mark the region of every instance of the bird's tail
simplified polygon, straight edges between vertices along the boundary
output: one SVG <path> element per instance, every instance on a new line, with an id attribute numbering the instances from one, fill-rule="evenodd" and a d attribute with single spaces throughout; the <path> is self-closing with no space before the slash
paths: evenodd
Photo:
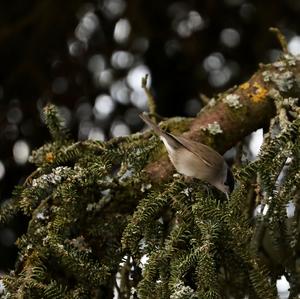
<path id="1" fill-rule="evenodd" d="M 154 131 L 161 139 L 164 143 L 168 151 L 174 149 L 181 147 L 182 147 L 182 145 L 175 136 L 166 132 L 153 122 L 146 113 L 141 113 L 139 115 L 143 121 L 151 127 Z"/>
<path id="2" fill-rule="evenodd" d="M 154 123 L 149 117 L 146 113 L 142 113 L 138 115 L 140 116 L 140 118 L 153 129 L 156 134 L 160 136 L 164 136 L 165 134 L 165 133 L 161 128 L 160 130 L 159 126 Z"/>

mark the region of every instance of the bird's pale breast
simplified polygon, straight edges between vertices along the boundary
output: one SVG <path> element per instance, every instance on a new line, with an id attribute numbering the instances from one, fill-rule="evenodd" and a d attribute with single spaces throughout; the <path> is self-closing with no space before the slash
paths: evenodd
<path id="1" fill-rule="evenodd" d="M 215 179 L 215 175 L 212 171 L 211 167 L 208 166 L 201 160 L 195 155 L 191 152 L 185 149 L 186 148 L 182 148 L 175 151 L 169 152 L 169 156 L 171 160 L 171 161 L 178 172 L 187 176 L 193 177 L 210 182 Z"/>

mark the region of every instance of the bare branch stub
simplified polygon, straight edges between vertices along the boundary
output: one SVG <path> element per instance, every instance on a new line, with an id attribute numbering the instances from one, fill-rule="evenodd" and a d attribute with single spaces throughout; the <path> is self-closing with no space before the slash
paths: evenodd
<path id="1" fill-rule="evenodd" d="M 281 46 L 282 50 L 284 53 L 288 53 L 288 51 L 287 42 L 285 37 L 282 32 L 281 32 L 279 28 L 275 27 L 272 27 L 268 29 L 275 34 L 276 34 L 276 36 Z"/>

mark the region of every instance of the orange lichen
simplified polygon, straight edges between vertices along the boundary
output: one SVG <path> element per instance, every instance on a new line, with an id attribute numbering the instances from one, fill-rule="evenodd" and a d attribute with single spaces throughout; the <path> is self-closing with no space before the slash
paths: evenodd
<path id="1" fill-rule="evenodd" d="M 266 89 L 258 83 L 256 82 L 252 85 L 256 88 L 255 93 L 250 93 L 249 95 L 253 102 L 259 102 L 265 99 L 266 96 L 268 92 L 267 89 Z"/>
<path id="2" fill-rule="evenodd" d="M 46 152 L 45 159 L 46 161 L 50 163 L 53 163 L 54 159 L 54 156 L 52 152 L 48 152 L 47 154 Z"/>
<path id="3" fill-rule="evenodd" d="M 246 82 L 240 85 L 240 89 L 246 90 L 247 89 L 251 86 L 250 85 L 248 82 Z"/>

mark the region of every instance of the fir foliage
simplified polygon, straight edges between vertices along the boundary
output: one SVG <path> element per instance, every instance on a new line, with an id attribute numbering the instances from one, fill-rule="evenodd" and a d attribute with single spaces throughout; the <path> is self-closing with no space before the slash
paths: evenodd
<path id="1" fill-rule="evenodd" d="M 45 121 L 53 137 L 53 141 L 34 151 L 30 160 L 38 168 L 26 181 L 24 185 L 16 189 L 12 199 L 1 204 L 0 223 L 5 223 L 20 211 L 30 217 L 27 233 L 18 239 L 19 257 L 14 271 L 2 277 L 6 291 L 1 298 L 114 298 L 155 298 L 175 299 L 192 298 L 277 298 L 276 281 L 283 274 L 290 281 L 291 293 L 296 294 L 299 289 L 299 271 L 295 264 L 299 246 L 299 202 L 300 122 L 298 118 L 291 120 L 280 130 L 273 123 L 257 160 L 235 170 L 238 183 L 228 202 L 219 191 L 196 180 L 188 181 L 177 173 L 167 181 L 153 185 L 143 169 L 163 153 L 163 148 L 158 138 L 146 132 L 113 139 L 107 142 L 93 141 L 74 142 L 70 140 L 54 106 L 50 105 L 45 108 Z M 288 204 L 295 204 L 295 214 L 287 218 L 286 208 Z M 258 204 L 267 211 L 261 214 Z"/>

